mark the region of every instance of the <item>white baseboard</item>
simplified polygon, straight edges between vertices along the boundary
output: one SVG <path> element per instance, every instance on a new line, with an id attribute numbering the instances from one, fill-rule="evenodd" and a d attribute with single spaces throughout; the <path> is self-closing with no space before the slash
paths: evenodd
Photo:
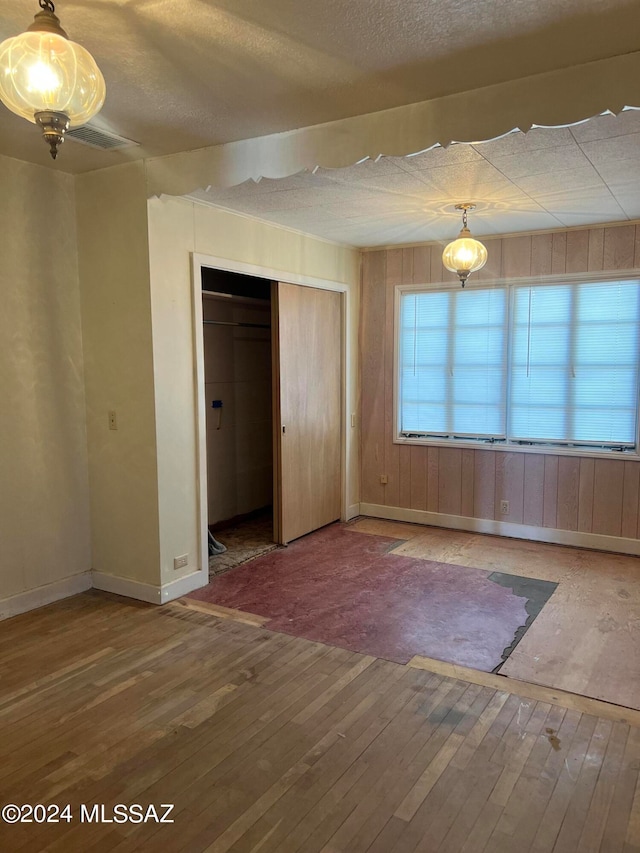
<path id="1" fill-rule="evenodd" d="M 156 585 L 144 583 L 127 578 L 119 577 L 96 571 L 92 571 L 92 575 L 93 587 L 100 590 L 132 598 L 150 603 L 157 604 L 161 604 L 161 587 Z"/>
<path id="2" fill-rule="evenodd" d="M 360 514 L 360 503 L 356 503 L 349 506 L 348 507 L 345 521 L 348 521 L 356 517 Z"/>
<path id="3" fill-rule="evenodd" d="M 41 607 L 54 602 L 86 591 L 93 588 L 154 604 L 162 604 L 183 596 L 194 590 L 205 586 L 208 582 L 208 572 L 197 571 L 162 586 L 158 586 L 94 571 L 89 571 L 0 600 L 0 621 Z"/>
<path id="4" fill-rule="evenodd" d="M 141 582 L 94 571 L 92 573 L 93 587 L 100 590 L 132 598 L 154 604 L 162 604 L 185 595 L 194 590 L 205 586 L 208 582 L 208 572 L 198 571 L 161 586 Z"/>
<path id="5" fill-rule="evenodd" d="M 197 571 L 162 586 L 160 592 L 162 604 L 172 600 L 179 598 L 195 590 L 206 586 L 209 582 L 208 564 L 206 571 Z"/>
<path id="6" fill-rule="evenodd" d="M 385 519 L 508 537 L 555 544 L 565 545 L 640 556 L 640 540 L 606 535 L 531 526 L 522 524 L 436 513 L 419 510 L 364 503 L 360 503 L 360 514 Z"/>
<path id="7" fill-rule="evenodd" d="M 482 519 L 366 503 L 362 502 L 348 506 L 347 520 L 362 515 L 384 519 L 548 543 L 640 556 L 640 540 L 552 528 L 543 528 L 488 519 Z M 208 584 L 208 572 L 198 571 L 161 586 L 93 571 L 79 574 L 0 600 L 0 621 L 94 588 L 154 604 L 162 604 L 181 597 Z"/>
<path id="8" fill-rule="evenodd" d="M 91 572 L 85 572 L 0 600 L 0 621 L 52 603 L 61 599 L 84 592 L 92 587 Z"/>

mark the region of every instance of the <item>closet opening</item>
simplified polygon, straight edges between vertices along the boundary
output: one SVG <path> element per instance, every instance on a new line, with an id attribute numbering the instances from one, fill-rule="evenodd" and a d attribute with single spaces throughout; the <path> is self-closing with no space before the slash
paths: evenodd
<path id="1" fill-rule="evenodd" d="M 274 523 L 273 408 L 274 380 L 272 366 L 271 301 L 272 282 L 265 279 L 228 271 L 201 267 L 206 429 L 207 520 L 209 532 L 209 576 L 213 577 L 274 548 Z"/>

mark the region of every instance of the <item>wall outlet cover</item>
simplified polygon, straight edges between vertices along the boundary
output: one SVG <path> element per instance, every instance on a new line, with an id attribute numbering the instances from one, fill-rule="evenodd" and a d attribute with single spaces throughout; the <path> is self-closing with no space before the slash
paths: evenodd
<path id="1" fill-rule="evenodd" d="M 178 557 L 174 558 L 174 571 L 184 567 L 188 565 L 188 555 L 183 555 Z"/>

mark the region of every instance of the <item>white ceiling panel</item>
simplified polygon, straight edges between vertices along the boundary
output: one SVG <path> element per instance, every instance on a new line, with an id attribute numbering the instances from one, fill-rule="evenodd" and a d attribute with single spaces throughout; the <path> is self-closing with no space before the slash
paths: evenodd
<path id="1" fill-rule="evenodd" d="M 542 196 L 557 196 L 564 199 L 569 195 L 584 190 L 593 190 L 606 189 L 606 185 L 600 174 L 588 160 L 584 158 L 581 165 L 577 168 L 555 171 L 550 171 L 520 177 L 513 182 L 527 193 L 538 198 Z"/>
<path id="2" fill-rule="evenodd" d="M 631 133 L 640 132 L 640 110 L 633 109 L 624 111 L 624 121 L 618 121 L 615 115 L 609 114 L 595 117 L 570 128 L 571 133 L 578 143 L 587 142 Z"/>
<path id="3" fill-rule="evenodd" d="M 489 145 L 485 146 L 486 150 L 485 156 L 505 177 L 512 181 L 517 181 L 523 177 L 580 168 L 588 165 L 588 161 L 584 154 L 576 143 L 573 144 L 534 150 L 529 152 L 497 157 L 491 156 Z"/>
<path id="4" fill-rule="evenodd" d="M 436 168 L 440 166 L 449 166 L 464 162 L 484 160 L 483 156 L 472 145 L 458 143 L 450 145 L 446 149 L 440 147 L 424 152 L 397 159 L 398 167 L 406 171 L 416 171 Z"/>
<path id="5" fill-rule="evenodd" d="M 575 141 L 569 128 L 532 128 L 528 133 L 512 132 L 501 138 L 487 142 L 477 143 L 475 147 L 489 160 L 510 155 L 522 154 L 543 149 L 572 145 Z"/>
<path id="6" fill-rule="evenodd" d="M 629 168 L 640 168 L 640 132 L 604 138 L 599 140 L 582 143 L 581 146 L 586 156 L 596 168 L 605 168 L 623 161 L 633 161 Z"/>
<path id="7" fill-rule="evenodd" d="M 593 121 L 598 124 L 595 138 L 584 124 L 579 126 L 582 142 L 575 139 L 577 128 L 535 129 L 526 135 L 519 132 L 491 142 L 474 145 L 457 144 L 405 158 L 382 158 L 341 169 L 321 169 L 278 181 L 248 182 L 236 188 L 194 193 L 191 198 L 255 216 L 337 242 L 363 247 L 454 239 L 460 227 L 460 213 L 454 209 L 456 203 L 470 201 L 477 206 L 468 219 L 473 234 L 483 236 L 581 226 L 640 218 L 640 113 L 628 110 L 616 118 L 606 115 Z"/>

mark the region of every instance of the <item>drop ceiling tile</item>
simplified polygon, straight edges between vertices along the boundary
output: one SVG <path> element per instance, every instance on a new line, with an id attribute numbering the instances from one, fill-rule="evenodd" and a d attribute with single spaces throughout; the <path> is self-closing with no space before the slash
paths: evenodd
<path id="1" fill-rule="evenodd" d="M 389 199 L 364 201 L 357 201 L 353 203 L 327 204 L 322 208 L 328 214 L 350 219 L 361 217 L 366 217 L 374 222 L 382 217 L 402 214 L 422 209 L 419 204 L 399 196 L 394 199 Z"/>
<path id="2" fill-rule="evenodd" d="M 623 196 L 618 200 L 621 206 L 630 220 L 640 219 L 640 195 L 636 194 L 630 194 L 627 196 Z"/>
<path id="3" fill-rule="evenodd" d="M 460 201 L 473 200 L 473 195 L 482 189 L 485 194 L 493 190 L 497 192 L 512 184 L 494 166 L 485 160 L 480 160 L 435 168 L 424 174 L 426 180 L 449 196 L 452 204 Z"/>
<path id="4" fill-rule="evenodd" d="M 368 241 L 369 234 L 369 230 L 367 226 L 360 227 L 354 226 L 342 226 L 338 227 L 327 224 L 316 227 L 318 228 L 314 230 L 314 235 L 333 242 L 360 247 L 366 246 Z"/>
<path id="5" fill-rule="evenodd" d="M 504 156 L 495 156 L 490 152 L 486 155 L 488 160 L 507 178 L 514 181 L 527 176 L 547 173 L 553 171 L 563 171 L 587 166 L 589 162 L 576 143 L 564 146 L 537 150 L 528 152 Z"/>
<path id="6" fill-rule="evenodd" d="M 600 165 L 598 170 L 606 184 L 615 197 L 620 190 L 632 185 L 637 185 L 640 180 L 640 162 L 627 160 L 625 161 L 612 162 Z"/>
<path id="7" fill-rule="evenodd" d="M 322 207 L 314 207 L 314 208 L 268 211 L 263 216 L 268 219 L 298 230 L 306 230 L 317 225 L 331 224 L 338 222 L 343 223 L 348 221 L 346 214 L 349 208 L 342 208 L 343 212 L 330 211 Z"/>
<path id="8" fill-rule="evenodd" d="M 499 157 L 519 154 L 573 144 L 574 140 L 567 128 L 533 128 L 527 132 L 516 131 L 494 140 L 483 142 L 474 143 L 474 149 L 488 159 Z"/>
<path id="9" fill-rule="evenodd" d="M 538 201 L 545 210 L 557 217 L 562 224 L 566 226 L 590 224 L 607 221 L 625 220 L 626 216 L 618 201 L 614 198 L 606 186 L 599 190 L 584 189 L 563 197 L 557 194 L 552 194 L 548 196 L 539 196 Z"/>
<path id="10" fill-rule="evenodd" d="M 313 208 L 317 203 L 315 192 L 304 189 L 265 193 L 260 195 L 240 197 L 232 199 L 224 199 L 224 206 L 248 213 L 254 212 L 258 214 L 274 210 Z"/>
<path id="11" fill-rule="evenodd" d="M 640 110 L 631 109 L 624 111 L 617 116 L 610 114 L 595 117 L 570 128 L 572 134 L 578 143 L 586 142 L 640 132 Z"/>
<path id="12" fill-rule="evenodd" d="M 623 183 L 614 185 L 612 189 L 617 202 L 629 219 L 640 219 L 640 179 L 636 178 Z"/>
<path id="13" fill-rule="evenodd" d="M 421 215 L 399 211 L 395 213 L 389 213 L 384 216 L 379 217 L 355 216 L 349 220 L 349 224 L 355 226 L 363 226 L 368 225 L 369 229 L 376 232 L 382 228 L 399 226 L 411 230 L 417 228 L 429 235 L 427 239 L 434 240 L 444 239 L 449 240 L 456 238 L 459 228 L 459 222 L 452 222 L 446 219 L 427 212 Z"/>
<path id="14" fill-rule="evenodd" d="M 208 190 L 199 190 L 198 193 L 205 193 L 205 198 L 211 196 L 216 204 L 216 200 L 251 197 L 276 192 L 280 192 L 295 189 L 303 189 L 307 187 L 310 173 L 305 172 L 298 175 L 280 179 L 261 178 L 258 182 L 250 179 L 236 186 L 224 188 L 218 187 L 212 187 Z"/>
<path id="15" fill-rule="evenodd" d="M 473 232 L 479 237 L 525 231 L 549 230 L 561 227 L 558 219 L 550 213 L 539 208 L 535 210 L 521 209 L 499 210 L 493 211 L 490 219 L 485 222 L 476 222 Z"/>
<path id="16" fill-rule="evenodd" d="M 426 170 L 443 166 L 483 159 L 479 153 L 469 144 L 461 143 L 453 143 L 446 148 L 439 147 L 417 154 L 401 158 L 393 158 L 402 169 L 408 172 Z"/>
<path id="17" fill-rule="evenodd" d="M 423 190 L 428 179 L 423 180 L 419 177 L 419 173 L 408 173 L 398 168 L 398 172 L 378 175 L 370 174 L 342 179 L 342 175 L 336 174 L 335 181 L 336 186 L 360 187 L 373 191 L 377 190 L 395 192 L 402 192 L 412 194 Z"/>
<path id="18" fill-rule="evenodd" d="M 515 182 L 521 189 L 531 197 L 537 200 L 542 196 L 555 195 L 559 197 L 566 197 L 579 190 L 592 189 L 606 189 L 605 183 L 597 171 L 589 161 L 585 159 L 585 164 L 577 168 L 539 173 L 518 178 Z"/>
<path id="19" fill-rule="evenodd" d="M 640 169 L 640 132 L 639 132 L 582 143 L 581 147 L 588 159 L 598 168 L 625 160 L 636 161 L 636 168 Z"/>
<path id="20" fill-rule="evenodd" d="M 375 177 L 402 172 L 400 165 L 395 160 L 395 158 L 381 157 L 377 160 L 369 159 L 351 166 L 333 169 L 320 168 L 314 173 L 314 177 L 317 176 L 341 180 L 356 181 L 371 176 Z"/>
<path id="21" fill-rule="evenodd" d="M 437 166 L 433 166 L 427 169 L 416 170 L 411 173 L 445 189 L 455 181 L 460 182 L 489 182 L 493 181 L 504 182 L 504 177 L 484 157 L 478 157 L 471 160 L 466 160 L 450 164 L 443 160 Z"/>
<path id="22" fill-rule="evenodd" d="M 330 182 L 331 183 L 317 187 L 311 186 L 303 191 L 297 191 L 305 194 L 304 200 L 312 200 L 315 205 L 325 206 L 332 204 L 349 204 L 363 202 L 373 203 L 376 198 L 384 198 L 385 194 L 375 188 L 371 188 L 360 185 L 350 185 Z"/>
<path id="23" fill-rule="evenodd" d="M 622 212 L 620 206 L 616 205 L 615 211 L 611 212 L 605 212 L 599 209 L 596 214 L 598 218 L 596 219 L 593 212 L 576 213 L 578 212 L 568 213 L 555 212 L 555 216 L 564 227 L 572 227 L 587 226 L 610 222 L 619 222 L 630 218 Z"/>

